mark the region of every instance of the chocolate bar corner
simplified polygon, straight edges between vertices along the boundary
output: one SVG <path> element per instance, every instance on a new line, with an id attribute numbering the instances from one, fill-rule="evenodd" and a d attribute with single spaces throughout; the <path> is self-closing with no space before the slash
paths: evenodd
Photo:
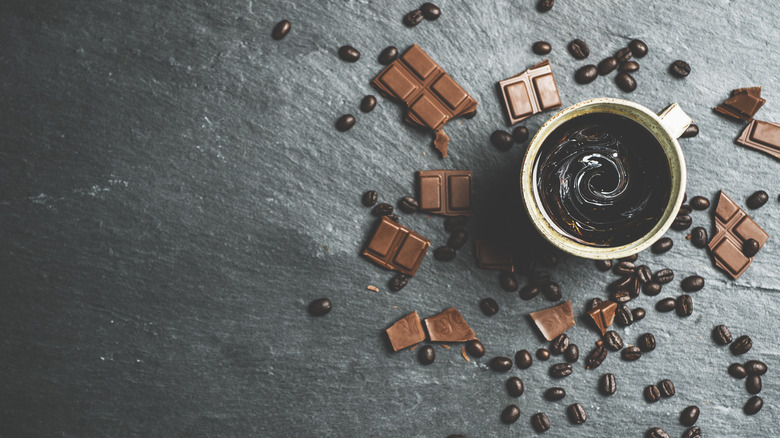
<path id="1" fill-rule="evenodd" d="M 759 243 L 761 249 L 770 236 L 729 197 L 721 191 L 717 204 L 714 217 L 716 233 L 709 242 L 708 247 L 714 259 L 716 266 L 725 272 L 733 279 L 738 279 L 748 268 L 756 256 L 748 257 L 741 251 L 745 240 L 754 239 Z"/>
<path id="2" fill-rule="evenodd" d="M 523 72 L 499 82 L 499 86 L 510 126 L 540 112 L 550 110 L 561 106 L 561 100 L 549 60 L 545 60 Z"/>
<path id="3" fill-rule="evenodd" d="M 410 276 L 414 276 L 427 252 L 431 242 L 419 234 L 383 216 L 380 221 L 362 255 L 381 267 L 397 271 Z"/>

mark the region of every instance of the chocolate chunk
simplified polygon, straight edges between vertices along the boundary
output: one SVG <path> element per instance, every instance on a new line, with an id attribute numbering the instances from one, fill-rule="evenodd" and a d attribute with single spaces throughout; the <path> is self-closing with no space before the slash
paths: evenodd
<path id="1" fill-rule="evenodd" d="M 397 59 L 399 51 L 395 46 L 389 46 L 384 49 L 380 53 L 377 59 L 381 65 L 387 65 Z"/>
<path id="2" fill-rule="evenodd" d="M 513 125 L 537 113 L 560 107 L 561 101 L 549 61 L 546 60 L 519 74 L 499 82 L 499 86 L 504 102 L 509 124 Z"/>
<path id="3" fill-rule="evenodd" d="M 291 29 L 291 25 L 290 21 L 286 20 L 282 20 L 276 24 L 272 31 L 272 38 L 275 40 L 280 40 L 287 36 Z"/>
<path id="4" fill-rule="evenodd" d="M 541 333 L 549 342 L 576 324 L 573 317 L 571 301 L 569 300 L 556 306 L 530 313 L 530 316 Z"/>
<path id="5" fill-rule="evenodd" d="M 485 269 L 489 269 L 500 270 L 510 272 L 514 272 L 514 259 L 508 246 L 502 245 L 489 244 L 481 241 L 475 241 L 475 251 L 478 267 Z"/>
<path id="6" fill-rule="evenodd" d="M 465 320 L 455 307 L 451 307 L 440 313 L 431 317 L 425 319 L 425 323 L 431 342 L 464 342 L 475 338 L 475 332 L 469 327 Z"/>
<path id="7" fill-rule="evenodd" d="M 677 60 L 672 63 L 669 68 L 669 72 L 674 76 L 678 78 L 683 78 L 689 75 L 691 71 L 690 65 L 686 62 L 681 60 Z"/>
<path id="8" fill-rule="evenodd" d="M 532 50 L 535 54 L 540 55 L 545 55 L 550 53 L 552 48 L 550 44 L 551 43 L 549 43 L 545 41 L 536 41 L 532 46 Z"/>
<path id="9" fill-rule="evenodd" d="M 747 269 L 754 258 L 743 255 L 742 248 L 745 240 L 755 239 L 761 248 L 770 236 L 762 229 L 741 209 L 726 194 L 721 191 L 715 213 L 715 234 L 710 241 L 708 246 L 714 258 L 716 266 L 724 271 L 734 279 L 739 278 Z"/>
<path id="10" fill-rule="evenodd" d="M 721 114 L 746 121 L 750 121 L 757 112 L 764 104 L 767 101 L 761 97 L 761 87 L 752 87 L 737 89 L 732 91 L 731 97 L 716 107 L 715 111 Z"/>
<path id="11" fill-rule="evenodd" d="M 765 122 L 753 119 L 745 128 L 740 136 L 736 141 L 737 144 L 765 153 L 775 158 L 780 159 L 780 124 Z"/>
<path id="12" fill-rule="evenodd" d="M 607 332 L 607 328 L 613 324 L 617 307 L 617 303 L 610 301 L 604 301 L 594 308 L 588 311 L 588 314 L 593 320 L 603 335 Z"/>
<path id="13" fill-rule="evenodd" d="M 432 170 L 416 172 L 419 205 L 420 211 L 447 216 L 456 216 L 469 215 L 471 211 L 472 174 L 470 170 Z"/>
<path id="14" fill-rule="evenodd" d="M 376 97 L 372 95 L 366 95 L 361 101 L 360 106 L 360 110 L 365 113 L 371 112 L 375 107 L 377 103 Z"/>
<path id="15" fill-rule="evenodd" d="M 345 114 L 338 119 L 335 124 L 336 129 L 341 132 L 345 132 L 352 128 L 356 124 L 356 119 L 353 115 L 349 114 Z"/>
<path id="16" fill-rule="evenodd" d="M 413 277 L 422 261 L 430 245 L 430 241 L 413 231 L 384 216 L 383 216 L 362 255 L 376 264 L 385 268 L 397 271 Z"/>
<path id="17" fill-rule="evenodd" d="M 416 344 L 425 340 L 425 334 L 419 316 L 416 311 L 409 314 L 389 327 L 386 331 L 388 337 L 394 350 L 397 351 Z"/>

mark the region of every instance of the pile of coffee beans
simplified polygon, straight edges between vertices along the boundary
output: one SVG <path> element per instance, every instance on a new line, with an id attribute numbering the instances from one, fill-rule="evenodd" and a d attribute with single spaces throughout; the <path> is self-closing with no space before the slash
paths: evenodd
<path id="1" fill-rule="evenodd" d="M 743 412 L 747 415 L 753 415 L 759 412 L 763 406 L 763 399 L 758 395 L 762 389 L 762 378 L 768 370 L 767 364 L 759 360 L 748 360 L 744 364 L 736 362 L 728 366 L 727 370 L 728 374 L 737 379 L 745 379 L 745 387 L 748 394 L 752 395 L 746 402 L 743 407 Z M 717 345 L 724 346 L 729 345 L 732 354 L 736 356 L 740 356 L 749 352 L 752 347 L 752 339 L 747 335 L 742 335 L 732 341 L 732 335 L 729 329 L 724 325 L 717 325 L 712 332 L 712 338 Z"/>

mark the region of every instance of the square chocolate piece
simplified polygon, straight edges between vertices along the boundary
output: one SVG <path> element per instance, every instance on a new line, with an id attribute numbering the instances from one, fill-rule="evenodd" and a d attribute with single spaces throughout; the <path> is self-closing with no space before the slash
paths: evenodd
<path id="1" fill-rule="evenodd" d="M 729 197 L 721 191 L 715 212 L 715 234 L 710 241 L 708 246 L 717 267 L 723 270 L 733 279 L 739 278 L 747 269 L 754 258 L 745 256 L 742 250 L 743 245 L 746 240 L 755 239 L 761 248 L 769 238 L 768 234 Z"/>
<path id="2" fill-rule="evenodd" d="M 472 184 L 472 172 L 468 170 L 459 171 L 437 170 L 417 172 L 418 196 L 421 211 L 447 216 L 453 216 L 470 215 Z"/>
<path id="3" fill-rule="evenodd" d="M 384 216 L 383 216 L 369 243 L 361 254 L 382 267 L 400 272 L 410 276 L 414 276 L 429 248 L 431 242 L 417 233 Z"/>
<path id="4" fill-rule="evenodd" d="M 465 320 L 455 307 L 451 307 L 440 313 L 431 317 L 425 319 L 425 324 L 432 342 L 463 342 L 471 340 L 475 338 L 475 333 L 468 325 Z"/>
<path id="5" fill-rule="evenodd" d="M 561 100 L 549 61 L 547 60 L 534 66 L 524 72 L 499 82 L 499 86 L 510 125 L 520 122 L 534 114 L 561 106 Z"/>
<path id="6" fill-rule="evenodd" d="M 395 352 L 402 349 L 416 344 L 425 340 L 425 335 L 419 315 L 414 311 L 398 321 L 386 330 L 389 339 Z"/>
<path id="7" fill-rule="evenodd" d="M 736 141 L 737 144 L 765 153 L 775 158 L 780 159 L 780 124 L 771 123 L 757 120 L 754 119 L 750 122 Z"/>
<path id="8" fill-rule="evenodd" d="M 492 244 L 477 240 L 475 243 L 475 252 L 478 267 L 485 269 L 491 269 L 509 272 L 514 272 L 514 257 L 512 253 L 511 248 L 505 245 Z"/>
<path id="9" fill-rule="evenodd" d="M 575 325 L 572 308 L 571 301 L 569 300 L 565 302 L 553 307 L 530 313 L 532 319 L 544 337 L 549 341 L 551 341 L 564 332 Z"/>

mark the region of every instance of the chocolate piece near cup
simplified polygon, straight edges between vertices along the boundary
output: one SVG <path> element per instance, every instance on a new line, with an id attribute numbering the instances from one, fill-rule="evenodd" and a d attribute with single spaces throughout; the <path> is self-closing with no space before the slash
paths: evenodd
<path id="1" fill-rule="evenodd" d="M 715 111 L 721 114 L 746 121 L 750 121 L 757 112 L 764 104 L 767 101 L 761 97 L 761 87 L 756 87 L 744 88 L 733 90 L 731 97 L 716 107 Z"/>
<path id="2" fill-rule="evenodd" d="M 398 321 L 386 330 L 387 335 L 395 352 L 405 348 L 419 343 L 425 340 L 425 336 L 419 316 L 416 311 L 414 311 Z"/>
<path id="3" fill-rule="evenodd" d="M 617 303 L 608 300 L 604 301 L 594 308 L 588 311 L 588 314 L 593 320 L 603 335 L 607 332 L 607 328 L 613 324 L 617 307 Z"/>
<path id="4" fill-rule="evenodd" d="M 549 61 L 546 60 L 521 73 L 499 82 L 499 86 L 508 118 L 509 125 L 513 125 L 537 113 L 560 107 L 561 101 Z"/>
<path id="5" fill-rule="evenodd" d="M 514 258 L 509 247 L 504 245 L 492 244 L 477 240 L 475 243 L 475 251 L 478 267 L 485 269 L 491 269 L 509 272 L 514 272 Z"/>
<path id="6" fill-rule="evenodd" d="M 458 312 L 456 308 L 452 307 L 440 313 L 431 317 L 425 319 L 425 323 L 431 342 L 463 342 L 471 340 L 475 338 L 475 333 L 466 322 L 462 315 Z"/>
<path id="7" fill-rule="evenodd" d="M 417 172 L 418 199 L 420 211 L 447 216 L 464 216 L 470 214 L 472 185 L 472 172 L 468 170 L 432 170 Z"/>
<path id="8" fill-rule="evenodd" d="M 410 276 L 414 276 L 422 261 L 430 245 L 430 241 L 419 234 L 401 225 L 385 216 L 383 216 L 362 255 L 378 265 L 388 269 L 397 271 Z"/>
<path id="9" fill-rule="evenodd" d="M 745 128 L 740 136 L 735 142 L 740 145 L 765 153 L 775 158 L 780 159 L 780 124 L 761 121 L 753 119 Z"/>
<path id="10" fill-rule="evenodd" d="M 447 154 L 448 138 L 442 129 L 449 120 L 476 112 L 477 102 L 448 74 L 427 54 L 416 43 L 400 57 L 391 63 L 371 82 L 384 96 L 403 102 L 408 109 L 405 122 L 432 130 L 436 133 L 435 146 L 444 158 Z"/>
<path id="11" fill-rule="evenodd" d="M 553 307 L 530 313 L 531 318 L 544 337 L 550 342 L 570 328 L 575 325 L 572 309 L 571 300 L 565 302 Z"/>
<path id="12" fill-rule="evenodd" d="M 770 236 L 731 199 L 721 191 L 715 212 L 715 234 L 710 241 L 708 246 L 717 267 L 723 270 L 733 279 L 739 278 L 748 268 L 755 257 L 747 257 L 742 251 L 743 243 L 749 239 L 755 239 L 761 248 Z"/>

